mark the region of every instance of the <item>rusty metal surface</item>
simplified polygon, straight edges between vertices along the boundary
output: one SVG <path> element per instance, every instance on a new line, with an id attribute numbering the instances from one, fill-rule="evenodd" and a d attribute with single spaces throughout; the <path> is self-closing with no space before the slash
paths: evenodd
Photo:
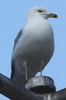
<path id="1" fill-rule="evenodd" d="M 37 94 L 43 94 L 48 93 L 52 93 L 56 91 L 56 89 L 54 85 L 54 81 L 49 77 L 45 76 L 38 76 L 34 77 L 28 80 L 25 84 L 26 84 L 26 88 Z"/>
<path id="2" fill-rule="evenodd" d="M 24 87 L 24 85 L 20 86 L 19 86 L 13 82 L 11 82 L 13 81 L 1 74 L 0 75 L 0 93 L 9 98 L 12 100 L 40 100 L 40 97 L 39 97 L 35 94 L 30 91 Z"/>

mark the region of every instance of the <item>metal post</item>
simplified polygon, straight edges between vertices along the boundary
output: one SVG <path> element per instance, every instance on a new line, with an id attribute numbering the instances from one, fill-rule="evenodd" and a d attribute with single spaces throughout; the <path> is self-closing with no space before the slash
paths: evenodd
<path id="1" fill-rule="evenodd" d="M 26 84 L 26 88 L 27 88 L 38 95 L 39 96 L 40 96 L 42 100 L 66 100 L 66 89 L 61 90 L 56 92 L 56 90 L 53 79 L 49 78 L 51 77 L 44 76 L 40 76 L 38 77 L 34 77 L 28 80 L 25 84 Z"/>
<path id="2" fill-rule="evenodd" d="M 51 100 L 66 100 L 66 88 L 64 89 L 63 89 L 59 91 L 58 91 L 55 93 L 51 94 Z"/>
<path id="3" fill-rule="evenodd" d="M 35 94 L 30 91 L 24 87 L 24 85 L 20 86 L 19 86 L 13 82 L 11 82 L 13 81 L 1 74 L 0 75 L 0 93 L 9 98 L 12 100 L 41 100 L 40 97 L 39 97 Z"/>
<path id="4" fill-rule="evenodd" d="M 58 91 L 54 93 L 52 93 L 41 95 L 42 100 L 66 100 L 66 89 L 65 89 Z"/>
<path id="5" fill-rule="evenodd" d="M 25 89 L 25 86 L 23 83 L 22 86 L 19 86 L 16 84 L 10 79 L 1 74 L 0 75 L 0 93 L 9 98 L 12 100 L 66 100 L 66 88 L 56 92 L 53 80 L 51 78 L 47 77 L 42 77 L 44 76 L 40 77 L 35 77 L 30 80 L 30 78 L 26 84 L 25 82 L 26 86 L 26 87 Z M 43 85 L 44 83 L 44 87 Z M 40 81 L 41 80 L 43 81 Z M 26 90 L 27 87 L 28 89 L 27 88 Z"/>

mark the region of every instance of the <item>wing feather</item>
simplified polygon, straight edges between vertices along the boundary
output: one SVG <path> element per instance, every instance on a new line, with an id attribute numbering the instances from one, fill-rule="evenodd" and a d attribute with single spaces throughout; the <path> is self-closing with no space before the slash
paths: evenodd
<path id="1" fill-rule="evenodd" d="M 11 59 L 11 79 L 13 79 L 15 72 L 15 66 L 14 61 L 15 60 Z M 14 44 L 13 51 L 15 48 L 17 43 L 20 38 L 20 37 L 22 34 L 22 28 L 17 35 L 15 39 Z"/>
<path id="2" fill-rule="evenodd" d="M 22 34 L 22 28 L 17 35 L 15 39 L 14 44 L 13 50 L 14 50 L 17 43 L 20 38 L 20 37 Z"/>

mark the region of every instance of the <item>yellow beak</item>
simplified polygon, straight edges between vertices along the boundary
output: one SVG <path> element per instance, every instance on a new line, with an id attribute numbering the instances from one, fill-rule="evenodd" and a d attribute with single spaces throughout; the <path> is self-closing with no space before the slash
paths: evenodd
<path id="1" fill-rule="evenodd" d="M 59 17 L 55 14 L 51 13 L 46 15 L 50 18 L 57 18 Z"/>

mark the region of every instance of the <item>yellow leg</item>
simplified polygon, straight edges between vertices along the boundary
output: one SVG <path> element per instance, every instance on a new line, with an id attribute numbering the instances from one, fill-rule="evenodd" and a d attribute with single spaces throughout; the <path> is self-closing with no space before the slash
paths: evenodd
<path id="1" fill-rule="evenodd" d="M 42 76 L 42 63 L 40 66 L 40 76 Z"/>
<path id="2" fill-rule="evenodd" d="M 23 64 L 25 73 L 25 80 L 29 79 L 28 78 L 27 76 L 28 72 L 27 67 L 28 69 L 27 64 L 26 60 Z"/>
<path id="3" fill-rule="evenodd" d="M 28 79 L 27 74 L 27 64 L 25 67 L 25 80 L 27 80 Z"/>
<path id="4" fill-rule="evenodd" d="M 43 62 L 41 62 L 40 69 L 40 76 L 42 76 L 42 72 Z"/>

